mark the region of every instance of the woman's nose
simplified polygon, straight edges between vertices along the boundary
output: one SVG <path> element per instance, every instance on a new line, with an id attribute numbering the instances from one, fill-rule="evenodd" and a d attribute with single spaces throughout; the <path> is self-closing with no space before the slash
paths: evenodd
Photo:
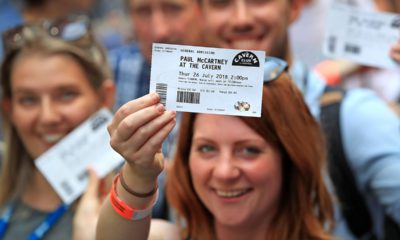
<path id="1" fill-rule="evenodd" d="M 239 177 L 240 175 L 240 169 L 235 162 L 233 157 L 231 153 L 224 153 L 222 154 L 221 154 L 214 168 L 214 177 L 215 177 L 221 180 L 233 180 Z"/>
<path id="2" fill-rule="evenodd" d="M 58 122 L 61 118 L 60 115 L 59 110 L 56 103 L 55 103 L 50 99 L 43 99 L 40 106 L 40 116 L 39 116 L 41 123 L 50 124 Z"/>

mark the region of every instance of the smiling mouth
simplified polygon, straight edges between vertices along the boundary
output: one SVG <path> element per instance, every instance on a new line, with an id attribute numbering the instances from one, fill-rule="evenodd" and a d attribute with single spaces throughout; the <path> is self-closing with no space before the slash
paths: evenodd
<path id="1" fill-rule="evenodd" d="M 61 140 L 65 135 L 66 134 L 46 134 L 42 136 L 43 140 L 49 144 L 54 144 Z"/>
<path id="2" fill-rule="evenodd" d="M 251 188 L 245 188 L 247 189 L 230 190 L 229 191 L 225 190 L 219 190 L 215 189 L 217 196 L 224 198 L 236 198 L 244 195 L 252 190 Z"/>
<path id="3" fill-rule="evenodd" d="M 257 47 L 262 38 L 262 36 L 258 37 L 256 37 L 244 39 L 232 39 L 228 40 L 229 45 L 230 44 L 232 48 L 237 49 L 252 49 Z"/>

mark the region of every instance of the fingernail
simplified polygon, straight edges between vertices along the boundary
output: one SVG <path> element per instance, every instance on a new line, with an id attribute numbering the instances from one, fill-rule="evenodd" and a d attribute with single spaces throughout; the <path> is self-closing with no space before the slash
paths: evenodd
<path id="1" fill-rule="evenodd" d="M 174 111 L 168 111 L 168 115 L 170 119 L 176 119 L 176 112 Z"/>
<path id="2" fill-rule="evenodd" d="M 160 99 L 158 94 L 154 92 L 150 94 L 152 95 L 151 96 L 154 101 L 158 101 Z"/>
<path id="3" fill-rule="evenodd" d="M 159 103 L 156 107 L 156 108 L 160 113 L 165 111 L 165 109 L 164 105 L 160 104 Z"/>

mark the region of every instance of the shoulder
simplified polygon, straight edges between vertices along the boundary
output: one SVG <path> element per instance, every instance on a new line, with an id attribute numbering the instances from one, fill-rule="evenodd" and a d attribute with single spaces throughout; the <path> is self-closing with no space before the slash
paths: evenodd
<path id="1" fill-rule="evenodd" d="M 344 146 L 346 152 L 349 160 L 354 168 L 364 171 L 366 166 L 372 167 L 378 164 L 384 164 L 393 168 L 397 168 L 394 166 L 399 166 L 400 148 L 400 140 L 399 136 L 400 120 L 394 111 L 390 108 L 388 104 L 381 99 L 374 93 L 368 90 L 357 89 L 348 91 L 342 103 L 340 120 L 341 122 Z"/>
<path id="2" fill-rule="evenodd" d="M 375 121 L 380 122 L 393 122 L 397 125 L 399 122 L 399 120 L 395 113 L 390 107 L 387 103 L 370 90 L 362 89 L 355 89 L 347 91 L 343 103 L 342 112 L 344 116 L 349 116 L 348 119 L 351 122 L 356 121 L 360 123 L 370 123 Z"/>
<path id="3" fill-rule="evenodd" d="M 159 240 L 163 239 L 168 240 L 175 240 L 180 238 L 179 229 L 178 227 L 170 222 L 164 220 L 158 219 L 152 219 L 151 224 L 149 238 L 149 240 Z"/>

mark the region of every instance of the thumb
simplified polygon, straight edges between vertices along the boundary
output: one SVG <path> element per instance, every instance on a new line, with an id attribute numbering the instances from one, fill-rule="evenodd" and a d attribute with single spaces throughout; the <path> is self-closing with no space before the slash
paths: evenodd
<path id="1" fill-rule="evenodd" d="M 90 195 L 88 196 L 97 197 L 99 194 L 99 190 L 100 180 L 93 168 L 88 168 L 88 184 L 87 189 L 85 195 Z"/>
<path id="2" fill-rule="evenodd" d="M 95 231 L 100 209 L 100 205 L 98 197 L 99 191 L 99 184 L 100 180 L 93 169 L 89 168 L 87 171 L 88 175 L 88 185 L 86 191 L 83 196 L 78 205 L 77 210 L 74 216 L 73 225 L 74 230 L 73 233 L 73 239 L 95 239 Z"/>

